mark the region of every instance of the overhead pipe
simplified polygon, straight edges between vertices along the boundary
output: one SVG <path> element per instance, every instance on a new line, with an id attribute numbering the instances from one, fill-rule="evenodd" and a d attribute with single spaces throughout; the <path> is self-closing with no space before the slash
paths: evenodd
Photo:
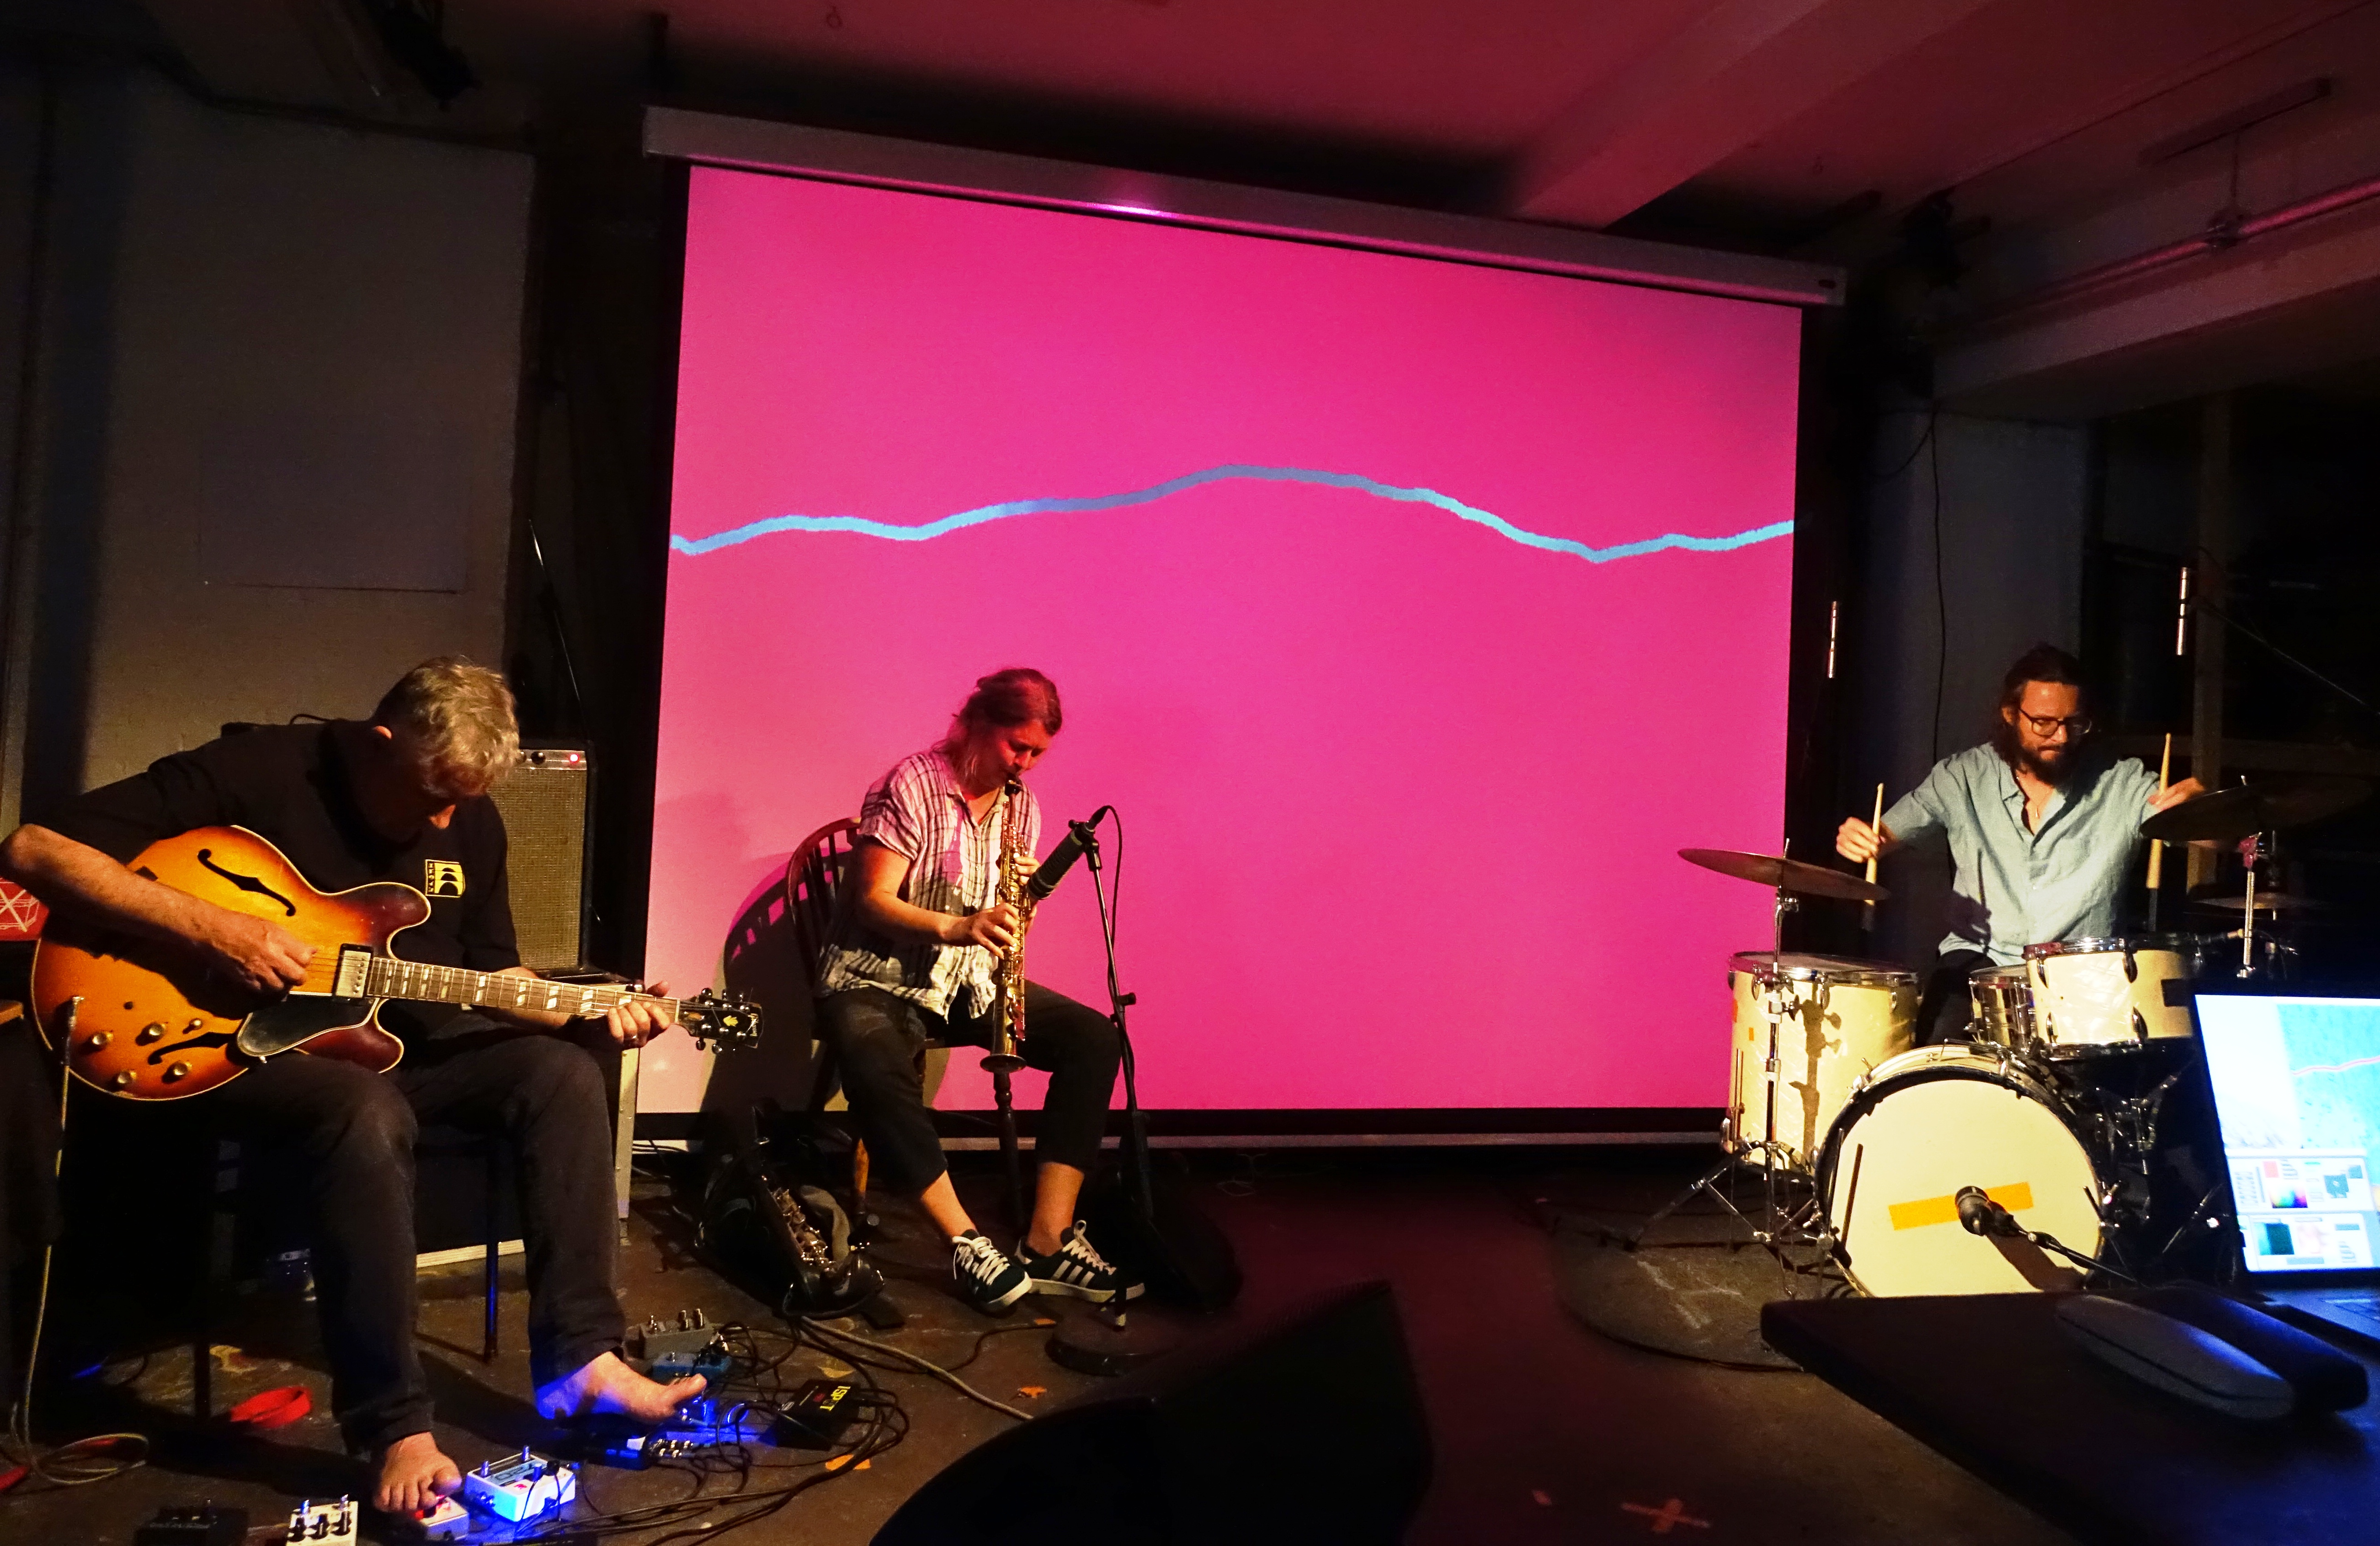
<path id="1" fill-rule="evenodd" d="M 2166 269 L 2190 259 L 2224 251 L 2248 240 L 2380 199 L 2380 176 L 2350 183 L 2257 215 L 2230 220 L 2220 216 L 2195 236 L 2082 272 L 2014 298 L 1973 319 L 1967 325 L 1983 325 L 2052 306 L 2083 294 Z"/>

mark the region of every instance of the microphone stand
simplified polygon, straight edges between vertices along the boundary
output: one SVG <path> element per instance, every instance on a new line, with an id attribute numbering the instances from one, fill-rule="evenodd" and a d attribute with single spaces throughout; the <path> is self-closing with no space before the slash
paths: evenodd
<path id="1" fill-rule="evenodd" d="M 1103 869 L 1099 846 L 1092 829 L 1102 815 L 1112 815 L 1112 807 L 1104 807 L 1076 831 L 1091 874 L 1105 955 L 1106 984 L 1111 1003 L 1110 1018 L 1118 1037 L 1121 1071 L 1126 1100 L 1126 1125 L 1121 1147 L 1124 1178 L 1131 1199 L 1145 1216 L 1153 1217 L 1153 1187 L 1149 1166 L 1146 1118 L 1136 1097 L 1136 1057 L 1127 1027 L 1126 1010 L 1136 1003 L 1136 995 L 1121 991 L 1116 952 L 1116 926 L 1101 880 Z M 1120 911 L 1120 871 L 1117 903 Z"/>
<path id="2" fill-rule="evenodd" d="M 1971 1223 L 1962 1213 L 1961 1223 L 1970 1233 L 1985 1238 L 2009 1238 L 2022 1240 L 2047 1252 L 2051 1252 L 2085 1270 L 2104 1272 L 2135 1287 L 2141 1286 L 2140 1279 L 2103 1260 L 2069 1248 L 2046 1232 L 2027 1230 L 2005 1207 L 1992 1201 L 1985 1211 Z"/>
<path id="3" fill-rule="evenodd" d="M 1090 870 L 1105 954 L 1111 1022 L 1117 1034 L 1127 1118 L 1119 1148 L 1126 1201 L 1154 1232 L 1153 1182 L 1150 1173 L 1146 1118 L 1137 1100 L 1136 1062 L 1126 1022 L 1126 1010 L 1135 1003 L 1137 995 L 1121 991 L 1116 954 L 1116 919 L 1121 899 L 1119 859 L 1116 907 L 1111 908 L 1103 884 L 1100 848 L 1092 830 L 1100 819 L 1114 816 L 1113 807 L 1101 807 L 1088 821 L 1072 826 Z M 1104 1308 L 1105 1313 L 1063 1320 L 1049 1339 L 1045 1349 L 1053 1362 L 1080 1373 L 1119 1375 L 1172 1349 L 1181 1337 L 1161 1325 L 1152 1336 L 1148 1318 L 1131 1323 L 1124 1300 L 1118 1298 Z"/>

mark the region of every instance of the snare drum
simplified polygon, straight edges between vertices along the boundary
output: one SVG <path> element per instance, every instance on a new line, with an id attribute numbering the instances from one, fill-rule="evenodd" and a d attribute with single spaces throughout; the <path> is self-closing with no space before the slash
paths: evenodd
<path id="1" fill-rule="evenodd" d="M 1767 1164 L 1769 1155 L 1757 1146 L 1767 1134 L 1769 1077 L 1766 1071 L 1770 1033 L 1765 1001 L 1772 986 L 1786 987 L 1799 998 L 1799 1012 L 1778 1027 L 1775 1129 L 1779 1163 L 1790 1170 L 1809 1170 L 1832 1119 L 1863 1077 L 1912 1042 L 1919 983 L 1915 974 L 1886 964 L 1821 956 L 1746 952 L 1732 956 L 1730 980 L 1734 1001 L 1730 1093 L 1723 1143 L 1749 1163 Z"/>
<path id="2" fill-rule="evenodd" d="M 2177 1046 L 2195 1037 L 2191 984 L 2197 953 L 2195 940 L 2161 935 L 2080 940 L 2031 945 L 2023 953 L 2033 1007 L 2033 1054 L 2053 1060 L 2134 1053 L 2153 1044 Z"/>
<path id="3" fill-rule="evenodd" d="M 2099 1170 L 2081 1134 L 2082 1122 L 2059 1095 L 2007 1055 L 1990 1047 L 1947 1043 L 1920 1048 L 1886 1062 L 1855 1091 L 1828 1135 L 1817 1172 L 1817 1187 L 1849 1279 L 1871 1296 L 1995 1293 L 2077 1286 L 2077 1275 L 2034 1246 L 1970 1234 L 1960 1222 L 1956 1199 L 1961 1187 L 1980 1187 L 2029 1230 L 2046 1232 L 2071 1249 L 2096 1256 L 2101 1243 Z"/>
<path id="4" fill-rule="evenodd" d="M 2026 966 L 2021 965 L 1982 967 L 1970 974 L 1971 1021 L 1969 1033 L 1972 1041 L 2004 1046 L 2013 1053 L 2026 1052 L 2033 1039 L 2033 1005 Z"/>

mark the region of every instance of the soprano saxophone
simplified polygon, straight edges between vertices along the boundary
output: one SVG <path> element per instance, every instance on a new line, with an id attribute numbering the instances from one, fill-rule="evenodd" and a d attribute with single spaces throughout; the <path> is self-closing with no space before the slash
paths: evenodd
<path id="1" fill-rule="evenodd" d="M 981 1065 L 996 1073 L 1013 1073 L 1026 1065 L 1019 1052 L 1026 1034 L 1025 986 L 1025 941 L 1037 902 L 1026 884 L 1037 867 L 1025 840 L 1024 824 L 1018 818 L 1017 797 L 1024 793 L 1020 784 L 1010 782 L 1002 794 L 1002 830 L 995 903 L 1013 908 L 1016 919 L 1010 946 L 1002 954 L 995 971 L 994 1025 L 990 1053 Z"/>

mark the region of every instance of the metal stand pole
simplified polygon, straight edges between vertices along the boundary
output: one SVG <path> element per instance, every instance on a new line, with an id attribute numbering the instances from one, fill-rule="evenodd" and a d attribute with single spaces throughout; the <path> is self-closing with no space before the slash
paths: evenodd
<path id="1" fill-rule="evenodd" d="M 993 1054 L 983 1059 L 983 1065 L 991 1074 L 1011 1222 L 1020 1239 L 1031 1227 L 1031 1215 L 1026 1207 L 1019 1142 L 1013 1101 L 1012 1075 L 1014 1068 L 1022 1065 L 1022 1059 Z"/>

